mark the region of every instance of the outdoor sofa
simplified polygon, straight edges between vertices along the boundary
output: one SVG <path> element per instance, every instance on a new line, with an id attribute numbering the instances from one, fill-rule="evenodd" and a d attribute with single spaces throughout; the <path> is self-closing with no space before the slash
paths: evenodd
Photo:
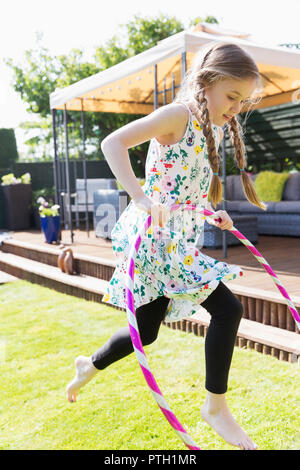
<path id="1" fill-rule="evenodd" d="M 287 236 L 300 236 L 300 172 L 291 173 L 284 186 L 281 201 L 276 202 L 268 201 L 263 201 L 267 206 L 267 210 L 265 211 L 249 202 L 244 194 L 240 175 L 231 175 L 226 177 L 226 210 L 229 215 L 255 215 L 257 218 L 257 224 L 258 234 L 265 234 Z M 217 205 L 216 210 L 223 209 L 222 203 Z M 251 175 L 253 182 L 257 178 L 258 174 Z"/>

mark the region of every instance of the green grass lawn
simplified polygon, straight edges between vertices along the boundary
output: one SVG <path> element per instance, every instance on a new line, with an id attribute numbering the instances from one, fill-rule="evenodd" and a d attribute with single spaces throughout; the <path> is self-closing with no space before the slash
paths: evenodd
<path id="1" fill-rule="evenodd" d="M 80 392 L 76 403 L 71 404 L 66 400 L 65 387 L 74 375 L 74 360 L 79 354 L 90 355 L 102 345 L 118 327 L 127 325 L 126 313 L 109 306 L 79 299 L 22 280 L 0 286 L 0 360 L 1 383 L 0 398 L 0 449 L 83 449 L 130 450 L 134 449 L 159 450 L 187 450 L 166 420 L 152 397 L 134 353 L 102 371 Z M 299 367 L 295 364 L 286 363 L 254 351 L 235 348 L 227 398 L 232 413 L 261 449 L 299 449 Z M 200 417 L 200 409 L 205 397 L 204 382 L 205 378 L 204 339 L 196 336 L 162 326 L 157 341 L 145 349 L 151 369 L 169 405 L 181 423 L 203 450 L 226 449 L 236 449 L 222 441 Z"/>

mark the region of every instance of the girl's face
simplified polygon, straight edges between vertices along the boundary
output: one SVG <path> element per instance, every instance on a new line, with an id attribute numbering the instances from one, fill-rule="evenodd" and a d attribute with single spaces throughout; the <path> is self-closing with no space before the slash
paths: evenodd
<path id="1" fill-rule="evenodd" d="M 225 123 L 240 112 L 242 108 L 250 98 L 257 86 L 256 78 L 252 78 L 241 80 L 231 79 L 226 79 L 218 82 L 213 87 L 205 89 L 205 96 L 207 100 L 209 113 L 210 117 L 210 121 L 216 125 L 223 127 Z"/>

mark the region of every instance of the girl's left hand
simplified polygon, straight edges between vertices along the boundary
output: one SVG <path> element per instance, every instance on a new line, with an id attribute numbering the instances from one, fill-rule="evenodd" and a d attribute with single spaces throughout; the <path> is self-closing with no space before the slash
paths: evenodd
<path id="1" fill-rule="evenodd" d="M 207 222 L 223 230 L 227 230 L 232 228 L 233 226 L 233 222 L 232 220 L 226 211 L 220 210 L 218 211 L 216 211 L 214 216 L 211 219 L 207 218 Z M 215 219 L 219 217 L 223 220 L 220 222 L 216 222 L 216 221 L 212 219 Z"/>

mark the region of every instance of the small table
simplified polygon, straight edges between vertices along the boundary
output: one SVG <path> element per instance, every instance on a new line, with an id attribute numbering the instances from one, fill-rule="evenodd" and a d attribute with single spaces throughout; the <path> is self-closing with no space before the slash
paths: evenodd
<path id="1" fill-rule="evenodd" d="M 229 214 L 233 222 L 234 227 L 244 235 L 252 244 L 256 244 L 258 241 L 257 216 L 247 215 L 235 215 Z M 199 242 L 199 246 L 202 246 L 206 248 L 218 248 L 223 246 L 223 230 L 210 224 L 205 220 L 204 229 L 204 241 L 201 242 L 201 236 Z M 227 246 L 237 245 L 241 245 L 242 243 L 237 237 L 227 230 L 226 232 Z"/>

